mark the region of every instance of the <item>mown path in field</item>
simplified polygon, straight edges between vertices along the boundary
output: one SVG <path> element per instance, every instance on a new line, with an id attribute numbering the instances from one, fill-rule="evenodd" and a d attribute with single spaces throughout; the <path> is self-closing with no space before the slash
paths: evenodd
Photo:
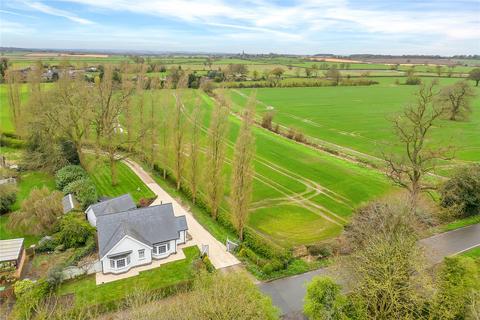
<path id="1" fill-rule="evenodd" d="M 384 164 L 386 160 L 354 149 L 330 142 L 322 139 L 305 134 L 306 139 L 316 144 L 331 149 L 342 152 L 340 154 L 336 154 L 316 148 L 314 149 L 325 152 L 335 157 L 361 165 L 367 164 L 357 159 L 365 159 L 369 161 L 373 161 L 375 163 Z M 325 127 L 325 126 L 316 122 L 282 111 L 282 114 L 298 121 L 304 122 L 316 127 Z M 345 132 L 328 126 L 328 129 L 342 135 L 350 135 L 363 138 L 372 142 L 373 143 L 379 143 L 377 140 L 354 133 L 350 132 Z M 438 165 L 437 168 L 462 165 L 466 161 L 457 160 L 453 160 L 455 164 Z M 265 110 L 275 110 L 275 106 L 268 105 L 261 100 L 255 99 L 258 104 L 265 106 Z M 427 175 L 443 180 L 447 178 L 446 177 L 437 173 L 430 172 Z M 233 89 L 232 91 L 244 98 L 248 100 L 248 96 L 239 90 Z M 287 131 L 291 128 L 284 125 L 277 123 L 280 128 Z M 384 169 L 373 166 L 368 166 L 385 174 Z M 256 117 L 261 121 L 261 118 L 258 114 Z M 352 155 L 352 157 L 347 155 Z"/>
<path id="2" fill-rule="evenodd" d="M 305 190 L 299 193 L 281 184 L 269 177 L 256 171 L 255 174 L 255 179 L 283 195 L 283 197 L 265 199 L 252 203 L 251 210 L 256 210 L 274 205 L 285 204 L 295 204 L 314 213 L 331 222 L 342 227 L 348 220 L 342 217 L 321 205 L 312 201 L 311 199 L 321 194 L 336 202 L 353 209 L 353 205 L 350 200 L 310 179 L 304 177 L 281 166 L 257 154 L 255 156 L 255 163 L 263 166 L 281 175 L 304 185 Z M 182 103 L 182 109 L 188 121 L 192 121 L 184 105 Z M 234 143 L 231 141 L 227 141 L 227 145 L 232 151 L 234 148 Z M 208 132 L 208 128 L 202 124 L 201 129 L 206 135 Z M 233 160 L 227 156 L 226 162 L 231 165 Z M 201 94 L 202 99 L 208 103 L 209 98 Z"/>

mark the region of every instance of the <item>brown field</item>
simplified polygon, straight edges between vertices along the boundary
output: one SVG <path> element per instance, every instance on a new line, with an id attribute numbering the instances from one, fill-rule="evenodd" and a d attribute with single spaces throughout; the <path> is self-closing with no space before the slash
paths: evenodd
<path id="1" fill-rule="evenodd" d="M 380 64 L 393 65 L 398 64 L 407 66 L 418 65 L 427 65 L 431 66 L 440 65 L 444 66 L 455 65 L 456 61 L 448 59 L 444 59 L 438 58 L 440 59 L 430 58 L 367 58 L 364 62 L 371 63 L 376 63 Z"/>
<path id="2" fill-rule="evenodd" d="M 310 60 L 319 61 L 329 62 L 346 63 L 362 63 L 362 61 L 356 60 L 346 59 L 330 58 L 326 58 L 317 57 L 313 58 L 310 58 Z"/>
<path id="3" fill-rule="evenodd" d="M 25 55 L 25 56 L 30 57 L 75 57 L 94 58 L 107 58 L 110 56 L 106 54 L 76 54 L 56 53 L 30 53 Z"/>

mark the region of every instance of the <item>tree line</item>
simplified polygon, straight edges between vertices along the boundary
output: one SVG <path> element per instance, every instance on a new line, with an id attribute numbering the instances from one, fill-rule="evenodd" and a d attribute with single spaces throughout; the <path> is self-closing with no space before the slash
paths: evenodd
<path id="1" fill-rule="evenodd" d="M 146 90 L 143 82 L 145 69 L 140 69 L 136 81 L 124 77 L 120 83 L 114 78 L 115 66 L 106 65 L 101 76 L 96 76 L 93 83 L 80 78 L 71 78 L 66 68 L 60 69 L 59 80 L 48 87 L 41 83 L 41 68 L 36 68 L 29 76 L 27 87 L 29 99 L 24 102 L 19 97 L 24 88 L 14 74 L 7 74 L 8 84 L 7 89 L 13 121 L 17 132 L 27 143 L 24 165 L 30 168 L 44 168 L 54 172 L 70 162 L 61 146 L 67 140 L 78 157 L 80 164 L 87 168 L 86 153 L 93 153 L 96 158 L 107 157 L 110 166 L 112 187 L 118 183 L 117 170 L 118 162 L 130 156 L 138 157 L 152 168 L 160 172 L 164 179 L 173 179 L 177 190 L 181 189 L 190 195 L 194 203 L 200 200 L 205 204 L 214 219 L 218 219 L 218 214 L 225 197 L 225 182 L 226 150 L 229 134 L 230 101 L 224 93 L 218 92 L 211 111 L 209 128 L 204 127 L 205 112 L 199 96 L 194 100 L 188 91 L 189 73 L 180 73 L 177 78 L 170 77 L 167 85 L 168 91 Z M 241 127 L 234 148 L 229 206 L 233 224 L 242 240 L 252 191 L 253 177 L 254 137 L 252 131 L 254 115 L 254 100 L 250 100 L 249 105 L 241 116 Z"/>

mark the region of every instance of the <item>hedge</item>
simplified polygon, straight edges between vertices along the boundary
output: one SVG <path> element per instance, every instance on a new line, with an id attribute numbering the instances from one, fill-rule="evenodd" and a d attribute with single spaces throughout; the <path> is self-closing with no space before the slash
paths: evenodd
<path id="1" fill-rule="evenodd" d="M 87 173 L 81 166 L 77 165 L 68 165 L 58 170 L 55 176 L 55 181 L 57 189 L 62 191 L 71 183 L 75 181 L 83 179 L 88 177 Z"/>
<path id="2" fill-rule="evenodd" d="M 94 203 L 98 200 L 98 195 L 95 184 L 88 178 L 82 178 L 84 179 L 74 181 L 67 185 L 64 189 L 65 194 L 71 193 L 75 195 L 75 197 L 78 201 L 83 209 L 86 209 L 90 205 Z"/>

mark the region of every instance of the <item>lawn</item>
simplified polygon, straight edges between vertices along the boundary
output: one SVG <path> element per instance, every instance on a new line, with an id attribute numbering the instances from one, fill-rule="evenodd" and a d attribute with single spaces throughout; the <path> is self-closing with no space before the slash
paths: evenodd
<path id="1" fill-rule="evenodd" d="M 21 204 L 28 196 L 33 188 L 39 188 L 46 187 L 52 191 L 55 187 L 54 177 L 48 173 L 37 171 L 28 171 L 21 174 L 18 184 L 17 200 L 13 206 L 13 211 L 17 210 L 21 208 Z M 0 216 L 0 239 L 4 239 L 17 238 L 21 237 L 25 238 L 25 248 L 37 242 L 40 237 L 36 236 L 25 235 L 24 233 L 8 228 L 7 224 L 9 215 L 16 213 L 12 212 Z"/>
<path id="2" fill-rule="evenodd" d="M 78 306 L 92 306 L 121 299 L 125 297 L 136 289 L 145 290 L 153 290 L 172 285 L 187 280 L 193 279 L 194 275 L 194 270 L 191 263 L 201 255 L 197 246 L 191 246 L 183 249 L 186 259 L 168 263 L 154 269 L 142 272 L 137 276 L 132 277 L 100 285 L 97 286 L 95 282 L 95 275 L 92 275 L 80 278 L 61 284 L 57 292 L 58 295 L 64 295 L 72 293 L 75 295 L 75 304 Z"/>
<path id="3" fill-rule="evenodd" d="M 128 166 L 121 162 L 117 164 L 118 183 L 116 186 L 112 186 L 111 181 L 111 173 L 109 164 L 102 157 L 98 160 L 92 155 L 86 155 L 87 165 L 87 171 L 94 182 L 100 196 L 104 196 L 115 197 L 126 193 L 130 193 L 137 204 L 141 198 L 151 198 L 156 196 L 141 180 L 138 176 L 134 174 Z"/>
<path id="4" fill-rule="evenodd" d="M 297 128 L 315 140 L 348 148 L 380 158 L 382 151 L 390 151 L 392 143 L 396 141 L 389 119 L 399 113 L 412 99 L 417 86 L 396 85 L 393 80 L 384 78 L 379 85 L 350 87 L 288 88 L 265 88 L 257 89 L 257 111 L 260 116 L 268 109 L 273 109 L 275 113 L 274 121 L 284 126 Z M 452 121 L 442 120 L 434 130 L 431 145 L 453 145 L 457 147 L 456 158 L 461 160 L 480 161 L 480 141 L 479 137 L 480 119 L 480 88 L 475 88 L 477 95 L 473 104 L 473 112 L 470 121 Z M 242 106 L 253 89 L 231 90 L 231 95 L 235 103 Z M 442 85 L 452 83 L 459 80 L 443 78 L 439 80 Z M 395 147 L 393 151 L 400 152 L 399 147 Z"/>

